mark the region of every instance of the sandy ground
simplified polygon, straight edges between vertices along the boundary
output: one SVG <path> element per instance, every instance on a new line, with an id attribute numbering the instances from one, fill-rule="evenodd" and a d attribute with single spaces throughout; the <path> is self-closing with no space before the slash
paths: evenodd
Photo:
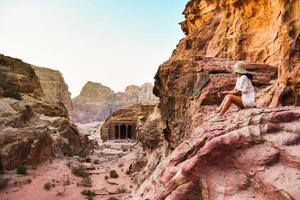
<path id="1" fill-rule="evenodd" d="M 107 200 L 111 197 L 115 197 L 120 200 L 125 199 L 131 199 L 131 191 L 135 187 L 130 178 L 126 173 L 126 171 L 131 163 L 136 157 L 136 150 L 132 150 L 127 152 L 122 157 L 118 154 L 114 155 L 106 154 L 99 152 L 89 156 L 91 159 L 93 164 L 82 161 L 84 160 L 77 157 L 68 157 L 45 162 L 33 168 L 28 165 L 28 174 L 25 176 L 16 174 L 15 171 L 11 172 L 6 172 L 4 176 L 9 176 L 10 180 L 8 184 L 4 189 L 0 190 L 0 200 L 57 200 L 61 199 L 68 200 L 75 200 L 88 199 L 80 193 L 85 189 L 90 189 L 98 194 L 92 199 L 97 200 Z M 77 185 L 83 179 L 73 175 L 69 166 L 67 165 L 73 162 L 79 162 L 80 159 L 80 163 L 86 166 L 92 166 L 96 168 L 88 171 L 92 180 L 92 187 L 89 188 Z M 115 169 L 119 175 L 119 177 L 114 179 L 113 178 L 105 179 L 105 176 L 109 175 L 109 170 Z M 44 188 L 44 184 L 47 182 L 51 182 L 53 186 L 51 190 L 47 192 Z M 126 188 L 126 192 L 120 192 L 120 188 Z M 94 160 L 99 160 L 99 164 L 94 164 Z M 68 178 L 70 183 L 66 185 Z"/>

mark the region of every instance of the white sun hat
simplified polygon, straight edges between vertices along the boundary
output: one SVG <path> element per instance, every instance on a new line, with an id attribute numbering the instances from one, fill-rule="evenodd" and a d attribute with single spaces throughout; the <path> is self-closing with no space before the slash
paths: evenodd
<path id="1" fill-rule="evenodd" d="M 231 67 L 232 69 L 232 71 L 240 74 L 255 74 L 255 72 L 249 71 L 245 69 L 246 63 L 243 61 L 238 61 Z"/>

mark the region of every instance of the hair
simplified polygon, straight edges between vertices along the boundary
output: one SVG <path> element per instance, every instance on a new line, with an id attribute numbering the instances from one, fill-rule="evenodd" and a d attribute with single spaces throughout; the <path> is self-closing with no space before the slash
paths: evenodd
<path id="1" fill-rule="evenodd" d="M 244 73 L 246 74 L 241 74 L 247 76 L 248 79 L 252 80 L 253 79 L 253 75 L 248 73 Z"/>

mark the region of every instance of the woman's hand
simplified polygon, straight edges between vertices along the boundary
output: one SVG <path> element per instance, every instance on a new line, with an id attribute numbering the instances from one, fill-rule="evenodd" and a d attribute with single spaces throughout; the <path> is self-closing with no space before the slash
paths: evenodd
<path id="1" fill-rule="evenodd" d="M 218 93 L 218 97 L 223 98 L 221 97 L 226 95 L 228 91 L 222 91 Z"/>

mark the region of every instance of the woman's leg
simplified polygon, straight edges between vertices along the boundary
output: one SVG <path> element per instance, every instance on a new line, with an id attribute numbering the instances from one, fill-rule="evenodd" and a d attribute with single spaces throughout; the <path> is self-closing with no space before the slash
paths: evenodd
<path id="1" fill-rule="evenodd" d="M 226 95 L 225 99 L 224 97 L 224 101 L 225 101 L 223 106 L 220 112 L 220 114 L 221 116 L 225 114 L 224 113 L 228 110 L 232 103 L 233 103 L 239 107 L 242 108 L 244 108 L 241 97 L 239 96 L 228 94 L 230 95 Z"/>
<path id="2" fill-rule="evenodd" d="M 220 112 L 222 109 L 226 101 L 225 97 L 222 102 L 218 108 L 217 109 L 217 113 L 221 113 Z"/>

